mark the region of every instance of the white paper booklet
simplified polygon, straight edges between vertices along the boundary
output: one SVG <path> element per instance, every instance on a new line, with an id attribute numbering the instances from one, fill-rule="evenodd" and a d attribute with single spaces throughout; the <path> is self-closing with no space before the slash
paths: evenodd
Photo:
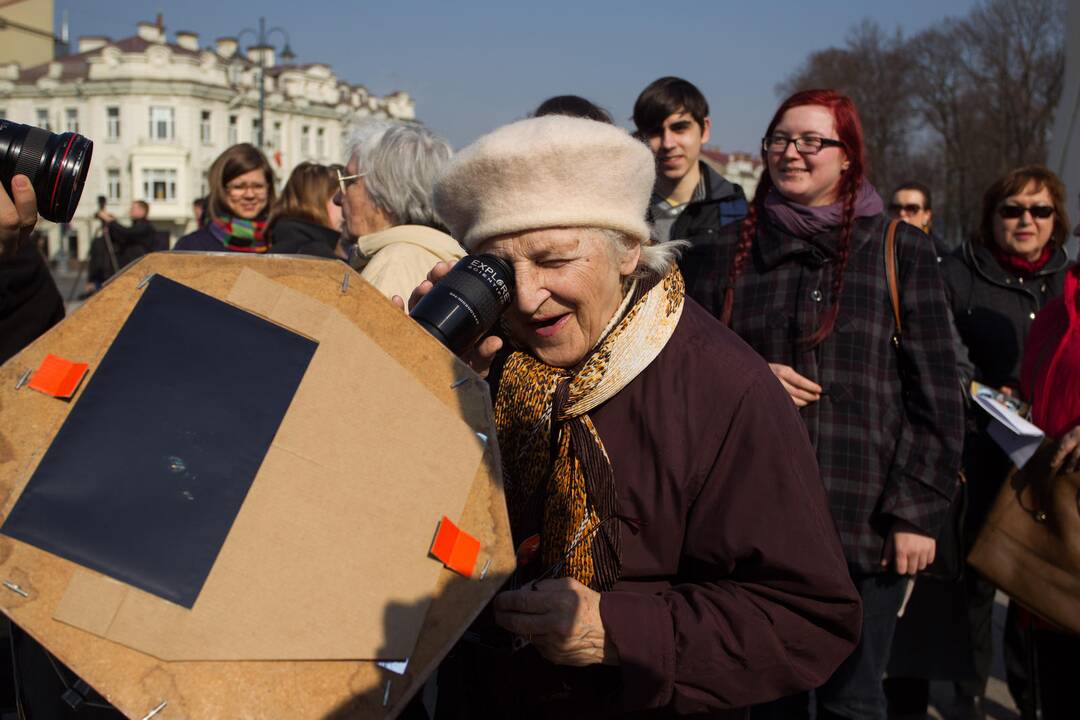
<path id="1" fill-rule="evenodd" d="M 988 427 L 988 433 L 1008 455 L 1015 465 L 1020 469 L 1031 458 L 1042 443 L 1044 432 L 1009 407 L 985 393 L 973 393 L 973 399 L 991 415 L 992 421 Z"/>

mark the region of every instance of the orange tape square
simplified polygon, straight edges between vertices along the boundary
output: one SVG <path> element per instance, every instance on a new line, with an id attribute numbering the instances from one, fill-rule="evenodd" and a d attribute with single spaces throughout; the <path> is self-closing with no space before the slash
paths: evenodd
<path id="1" fill-rule="evenodd" d="M 29 387 L 35 390 L 54 397 L 65 399 L 72 397 L 88 370 L 88 364 L 73 362 L 52 354 L 47 354 L 29 382 Z"/>
<path id="2" fill-rule="evenodd" d="M 475 567 L 480 547 L 479 540 L 459 528 L 447 517 L 443 515 L 431 548 L 431 554 L 441 561 L 448 568 L 466 577 L 471 577 Z"/>

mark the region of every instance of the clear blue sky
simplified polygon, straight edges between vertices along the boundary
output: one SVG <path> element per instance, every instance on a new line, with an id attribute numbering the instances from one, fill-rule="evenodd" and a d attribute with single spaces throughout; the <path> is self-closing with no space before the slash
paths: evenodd
<path id="1" fill-rule="evenodd" d="M 664 3 L 635 0 L 541 0 L 525 3 L 508 0 L 298 0 L 157 0 L 151 3 L 128 0 L 54 0 L 58 26 L 61 10 L 68 10 L 71 36 L 103 34 L 118 39 L 135 34 L 135 23 L 162 14 L 171 41 L 176 30 L 197 31 L 204 46 L 218 37 L 257 27 L 259 14 L 287 31 L 299 62 L 326 62 L 346 81 L 364 84 L 379 95 L 400 88 L 414 95 L 418 117 L 459 148 L 494 127 L 525 116 L 549 95 L 578 93 L 607 108 L 621 124 L 627 125 L 635 97 L 652 79 L 669 74 L 684 77 L 700 87 L 711 104 L 714 131 L 711 145 L 727 150 L 753 150 L 778 101 L 774 88 L 814 50 L 841 43 L 849 28 L 864 17 L 876 19 L 886 30 L 902 29 L 907 35 L 938 23 L 947 16 L 963 16 L 976 4 L 975 0 L 906 0 L 902 2 L 822 0 L 814 4 L 765 0 L 684 0 Z"/>

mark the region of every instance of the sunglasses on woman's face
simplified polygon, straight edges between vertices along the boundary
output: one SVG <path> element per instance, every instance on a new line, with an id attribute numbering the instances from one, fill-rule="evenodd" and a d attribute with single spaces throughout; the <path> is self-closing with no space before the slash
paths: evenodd
<path id="1" fill-rule="evenodd" d="M 906 204 L 892 203 L 888 206 L 890 211 L 897 214 L 901 212 L 904 212 L 908 214 L 916 214 L 922 211 L 922 206 L 918 204 Z"/>
<path id="2" fill-rule="evenodd" d="M 1051 217 L 1054 213 L 1054 209 L 1052 206 L 1042 205 L 1027 206 L 1010 204 L 999 207 L 998 212 L 999 216 L 1003 219 L 1019 219 L 1025 212 L 1029 212 L 1033 218 L 1040 219 L 1045 219 Z"/>

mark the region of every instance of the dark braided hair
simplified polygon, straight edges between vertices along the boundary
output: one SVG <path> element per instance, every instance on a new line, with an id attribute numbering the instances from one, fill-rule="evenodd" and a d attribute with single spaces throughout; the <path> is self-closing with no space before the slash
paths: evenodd
<path id="1" fill-rule="evenodd" d="M 821 343 L 835 327 L 854 226 L 855 203 L 866 172 L 866 164 L 861 123 L 853 102 L 846 96 L 833 89 L 814 89 L 796 93 L 783 102 L 774 115 L 765 135 L 770 135 L 788 110 L 795 107 L 816 105 L 828 108 L 833 116 L 838 138 L 842 143 L 849 165 L 840 178 L 837 195 L 843 209 L 841 229 L 832 281 L 832 304 L 825 313 L 819 327 L 810 335 L 799 340 L 805 349 L 811 349 Z M 767 195 L 774 188 L 768 169 L 768 158 L 763 149 L 762 156 L 765 166 L 748 213 L 741 223 L 739 236 L 729 268 L 727 288 L 725 288 L 721 319 L 727 325 L 731 324 L 735 286 L 748 260 Z"/>

